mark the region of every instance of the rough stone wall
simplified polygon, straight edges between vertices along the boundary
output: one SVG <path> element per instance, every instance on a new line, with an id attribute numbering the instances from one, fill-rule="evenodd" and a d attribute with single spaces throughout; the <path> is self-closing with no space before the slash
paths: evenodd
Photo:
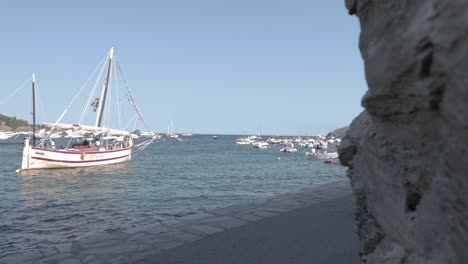
<path id="1" fill-rule="evenodd" d="M 361 31 L 359 47 L 365 63 L 365 73 L 369 89 L 361 101 L 366 110 L 354 120 L 340 148 L 341 163 L 349 167 L 348 172 L 356 199 L 356 218 L 363 262 L 383 264 L 390 263 L 426 263 L 431 264 L 468 263 L 468 0 L 345 0 L 349 13 L 358 17 L 361 25 Z"/>

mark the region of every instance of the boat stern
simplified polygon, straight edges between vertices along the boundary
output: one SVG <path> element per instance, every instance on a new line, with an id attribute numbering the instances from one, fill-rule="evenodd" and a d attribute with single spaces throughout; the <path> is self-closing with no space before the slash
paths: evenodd
<path id="1" fill-rule="evenodd" d="M 25 138 L 24 143 L 23 152 L 22 157 L 21 170 L 29 169 L 30 157 L 30 152 L 31 148 L 29 138 Z"/>

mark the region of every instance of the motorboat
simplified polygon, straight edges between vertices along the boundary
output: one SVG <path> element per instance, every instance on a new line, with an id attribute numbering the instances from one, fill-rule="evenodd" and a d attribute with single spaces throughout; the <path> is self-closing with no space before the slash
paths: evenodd
<path id="1" fill-rule="evenodd" d="M 284 147 L 279 150 L 282 152 L 290 153 L 297 152 L 297 147 L 296 149 L 293 143 L 286 143 Z"/>
<path id="2" fill-rule="evenodd" d="M 262 141 L 257 141 L 253 143 L 252 142 L 253 147 L 261 149 L 265 149 L 269 147 L 269 143 Z"/>

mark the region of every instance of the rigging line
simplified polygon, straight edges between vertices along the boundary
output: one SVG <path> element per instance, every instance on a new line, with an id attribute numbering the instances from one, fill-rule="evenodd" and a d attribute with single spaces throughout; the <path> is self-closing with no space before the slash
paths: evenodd
<path id="1" fill-rule="evenodd" d="M 43 102 L 41 98 L 41 93 L 42 91 L 38 85 L 36 83 L 35 87 L 35 91 L 37 107 L 40 110 L 35 112 L 37 121 L 36 126 L 38 129 L 40 127 L 39 122 L 44 115 L 42 114 L 46 113 Z M 45 132 L 45 128 L 43 128 L 36 131 L 36 134 L 38 134 L 42 137 L 39 142 L 39 146 L 43 145 L 46 140 L 47 140 L 51 133 L 49 134 Z"/>
<path id="2" fill-rule="evenodd" d="M 112 96 L 113 96 L 112 92 L 113 84 L 111 80 L 112 80 L 112 76 L 110 76 L 109 80 L 109 84 L 110 88 L 108 91 L 108 102 L 106 107 L 105 122 L 107 124 L 107 128 L 110 128 L 111 126 L 110 122 L 111 122 L 111 114 Z"/>
<path id="3" fill-rule="evenodd" d="M 142 148 L 146 148 L 144 147 L 147 146 L 151 144 L 155 139 L 151 138 L 149 139 L 148 139 L 135 145 L 135 146 L 137 149 L 138 150 Z"/>
<path id="4" fill-rule="evenodd" d="M 41 120 L 42 117 L 47 115 L 46 111 L 44 106 L 41 95 L 42 90 L 37 88 L 40 88 L 40 86 L 38 87 L 37 83 L 35 87 L 36 91 L 37 103 L 38 107 L 37 108 L 41 111 L 37 112 L 36 113 L 36 118 L 38 121 Z M 36 123 L 41 123 L 39 122 L 38 122 Z"/>
<path id="5" fill-rule="evenodd" d="M 104 58 L 98 65 L 94 71 L 82 87 L 78 93 L 59 118 L 56 122 L 58 124 L 68 111 L 71 106 L 78 97 L 83 90 L 99 68 L 103 63 L 107 57 L 106 55 Z M 44 138 L 41 140 L 41 144 L 42 143 L 46 142 L 44 141 L 50 139 L 50 135 L 54 132 L 55 127 L 51 127 L 49 131 L 45 134 Z M 79 125 L 83 124 L 82 123 L 83 118 L 87 108 L 88 104 L 86 104 L 85 110 L 84 110 L 80 119 Z M 96 82 L 92 92 L 90 96 L 91 99 L 93 95 L 97 85 Z M 102 67 L 97 79 L 98 81 L 99 79 L 102 74 L 104 67 Z M 68 145 L 71 143 L 72 137 L 69 142 L 66 144 Z M 74 131 L 72 131 L 72 136 L 74 133 Z M 90 99 L 87 100 L 90 101 Z"/>
<path id="6" fill-rule="evenodd" d="M 115 64 L 115 59 L 114 62 L 114 68 L 113 66 L 114 74 L 114 79 L 115 85 L 114 87 L 116 95 L 117 111 L 118 122 L 119 128 L 120 129 L 122 128 L 121 123 L 121 114 L 120 103 L 119 94 L 118 85 L 116 69 Z"/>
<path id="7" fill-rule="evenodd" d="M 144 125 L 147 130 L 148 131 L 152 131 L 146 123 L 137 105 L 136 104 L 134 99 L 131 93 L 127 82 L 124 76 L 119 63 L 116 61 L 117 66 L 124 82 L 126 89 L 131 101 L 135 111 L 136 111 L 140 118 L 140 119 Z"/>
<path id="8" fill-rule="evenodd" d="M 79 91 L 75 96 L 67 107 L 61 115 L 56 122 L 57 123 L 59 123 L 62 119 L 66 113 L 78 97 L 91 79 L 95 74 L 101 65 L 102 64 L 104 63 L 107 57 L 107 54 L 106 54 L 91 75 L 87 80 L 83 86 L 81 87 Z"/>
<path id="9" fill-rule="evenodd" d="M 1 101 L 0 100 L 0 105 L 7 101 L 9 98 L 15 94 L 20 90 L 25 87 L 25 85 L 29 82 L 31 82 L 31 78 L 28 78 L 23 84 L 14 90 L 11 94 L 6 97 Z"/>
<path id="10" fill-rule="evenodd" d="M 137 113 L 134 113 L 132 117 L 126 125 L 126 130 L 130 130 L 131 127 L 134 120 L 135 119 L 136 121 L 138 116 Z"/>
<path id="11" fill-rule="evenodd" d="M 36 99 L 37 109 L 41 110 L 35 112 L 36 116 L 37 121 L 38 120 L 37 124 L 36 122 L 36 127 L 38 127 L 41 125 L 37 125 L 40 123 L 39 120 L 41 120 L 42 116 L 42 113 L 45 113 L 44 107 L 42 101 L 39 91 L 41 91 L 36 83 L 35 88 L 35 94 L 37 101 Z M 44 132 L 44 137 L 39 141 L 39 145 L 42 145 L 45 141 L 47 138 Z M 43 129 L 40 129 L 36 131 L 36 135 L 37 133 L 41 134 L 41 130 Z"/>
<path id="12" fill-rule="evenodd" d="M 112 97 L 112 90 L 113 86 L 112 79 L 112 68 L 114 61 L 114 59 L 113 58 L 111 62 L 110 60 L 111 65 L 109 65 L 110 69 L 108 81 L 106 78 L 108 88 L 107 93 L 108 94 L 103 96 L 107 97 L 105 107 L 103 110 L 104 115 L 103 122 L 103 127 L 111 128 L 110 127 L 110 112 Z"/>
<path id="13" fill-rule="evenodd" d="M 137 148 L 134 153 L 133 156 L 134 157 L 138 155 L 140 153 L 150 145 L 157 139 L 153 137 L 154 138 L 150 138 L 150 139 L 143 142 L 137 145 L 136 148 Z"/>
<path id="14" fill-rule="evenodd" d="M 107 128 L 110 128 L 111 117 L 110 112 L 111 112 L 112 94 L 112 90 L 114 83 L 113 85 L 112 78 L 112 68 L 109 74 L 108 87 L 111 87 L 107 90 L 107 94 L 108 93 L 106 102 L 107 102 L 105 111 L 104 122 L 107 126 Z M 115 60 L 112 60 L 112 64 L 113 62 Z"/>
<path id="15" fill-rule="evenodd" d="M 126 113 L 125 111 L 121 111 L 121 117 L 122 121 L 121 121 L 124 127 L 124 130 L 128 130 L 128 126 L 126 125 L 130 122 L 127 122 L 127 118 Z M 119 104 L 119 105 L 123 107 L 124 104 L 120 100 Z M 115 76 L 115 77 L 117 81 L 117 73 Z M 117 63 L 117 60 L 115 60 L 115 63 Z M 124 91 L 126 95 L 126 91 L 124 89 Z M 122 99 L 120 99 L 122 100 L 126 99 L 124 98 Z M 117 68 L 113 69 L 116 70 L 117 70 Z"/>
<path id="16" fill-rule="evenodd" d="M 137 124 L 138 119 L 136 117 L 133 125 L 133 130 L 131 131 L 135 131 L 136 130 Z"/>
<path id="17" fill-rule="evenodd" d="M 99 82 L 101 78 L 105 68 L 106 64 L 102 62 L 107 61 L 108 55 L 107 53 L 106 55 L 99 65 L 97 66 L 100 67 L 101 67 L 101 69 L 98 75 L 95 83 L 91 92 L 85 105 L 85 107 L 80 118 L 79 124 L 81 125 L 83 123 L 84 117 L 90 105 L 91 101 L 94 96 Z"/>
<path id="18" fill-rule="evenodd" d="M 71 143 L 73 139 L 72 135 L 73 136 L 74 131 L 72 131 L 72 134 L 70 136 L 70 141 L 69 139 L 66 145 L 66 148 L 69 148 L 71 145 Z"/>
<path id="19" fill-rule="evenodd" d="M 101 69 L 101 70 L 98 76 L 91 92 L 86 103 L 81 116 L 80 119 L 79 123 L 80 125 L 83 123 L 85 115 L 88 109 L 91 104 L 92 98 L 95 96 L 98 85 L 100 81 L 105 68 L 105 64 Z"/>

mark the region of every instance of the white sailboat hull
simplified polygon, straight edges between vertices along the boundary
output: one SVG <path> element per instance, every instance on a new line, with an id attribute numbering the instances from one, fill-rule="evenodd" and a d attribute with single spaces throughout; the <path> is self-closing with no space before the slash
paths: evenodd
<path id="1" fill-rule="evenodd" d="M 35 74 L 32 75 L 32 103 L 33 128 L 32 139 L 25 138 L 21 166 L 20 170 L 87 167 L 92 166 L 102 166 L 124 162 L 130 160 L 132 156 L 132 146 L 137 153 L 143 150 L 159 137 L 156 133 L 150 132 L 151 137 L 134 145 L 132 139 L 139 137 L 124 130 L 109 128 L 112 120 L 110 116 L 114 111 L 110 106 L 109 100 L 111 95 L 110 90 L 115 87 L 111 86 L 115 71 L 114 49 L 112 47 L 98 67 L 102 67 L 100 72 L 96 77 L 96 82 L 93 89 L 94 95 L 97 84 L 101 81 L 101 77 L 105 76 L 100 96 L 94 99 L 90 96 L 86 103 L 92 107 L 96 115 L 94 126 L 82 124 L 85 112 L 83 112 L 80 122 L 72 124 L 61 123 L 61 121 L 81 91 L 75 97 L 54 123 L 43 123 L 43 128 L 36 134 L 36 101 Z M 69 144 L 73 141 L 69 140 L 66 149 L 56 149 L 54 140 L 50 140 L 50 148 L 45 141 L 54 138 L 59 138 L 66 135 L 67 138 L 84 137 L 82 143 Z M 133 109 L 148 131 L 151 131 L 145 122 L 130 91 L 119 66 L 119 71 L 125 84 L 126 92 Z M 6 133 L 0 132 L 0 139 L 8 137 Z M 86 83 L 98 72 L 97 68 Z M 106 145 L 101 145 L 101 140 L 105 140 Z M 102 74 L 107 67 L 107 74 Z M 45 128 L 48 128 L 47 134 Z"/>
<path id="2" fill-rule="evenodd" d="M 119 163 L 127 161 L 131 159 L 132 151 L 131 147 L 112 150 L 105 150 L 104 148 L 96 149 L 97 148 L 87 150 L 85 149 L 69 149 L 59 150 L 33 147 L 28 144 L 26 141 L 23 151 L 23 158 L 21 170 L 41 169 L 62 168 L 73 168 L 80 167 L 99 166 Z"/>

